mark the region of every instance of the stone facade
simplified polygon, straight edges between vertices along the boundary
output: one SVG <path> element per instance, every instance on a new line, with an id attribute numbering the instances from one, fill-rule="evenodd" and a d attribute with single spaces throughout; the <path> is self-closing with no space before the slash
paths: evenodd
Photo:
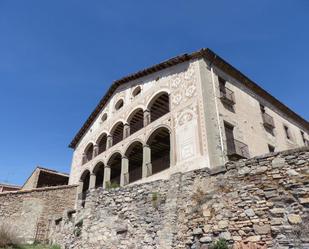
<path id="1" fill-rule="evenodd" d="M 71 185 L 73 186 L 61 186 L 57 187 L 41 188 L 30 190 L 18 191 L 14 192 L 0 193 L 0 225 L 4 225 L 13 230 L 15 235 L 25 242 L 30 243 L 36 241 L 45 242 L 48 240 L 48 236 L 51 223 L 56 217 L 62 216 L 64 211 L 72 209 L 75 207 L 76 194 L 77 186 Z"/>
<path id="2" fill-rule="evenodd" d="M 175 173 L 167 180 L 159 180 L 148 183 L 132 185 L 107 191 L 101 188 L 93 189 L 88 192 L 84 209 L 79 206 L 74 215 L 69 214 L 53 223 L 50 238 L 51 242 L 59 244 L 64 248 L 118 248 L 158 248 L 162 249 L 173 248 L 179 248 L 204 249 L 213 241 L 221 237 L 225 238 L 230 244 L 237 242 L 250 242 L 263 245 L 269 248 L 308 248 L 309 216 L 309 147 L 276 153 L 236 162 L 228 162 L 223 167 L 205 168 L 183 173 Z"/>
<path id="3" fill-rule="evenodd" d="M 216 55 L 214 60 L 208 56 L 209 50 L 202 51 L 181 57 L 177 57 L 119 80 L 113 84 L 70 145 L 74 150 L 69 183 L 80 185 L 79 192 L 84 192 L 89 189 L 104 186 L 114 180 L 120 186 L 133 183 L 132 175 L 136 184 L 162 179 L 167 179 L 176 172 L 185 172 L 205 167 L 209 168 L 224 164 L 233 157 L 248 158 L 264 154 L 272 150 L 279 151 L 296 148 L 307 144 L 309 140 L 309 123 L 300 117 L 285 106 Z M 160 159 L 160 152 L 153 156 L 157 141 L 163 140 L 165 144 L 156 146 L 169 151 Z M 159 136 L 153 139 L 160 129 L 168 133 L 163 139 Z M 136 123 L 131 124 L 132 116 L 142 123 L 136 130 Z M 128 155 L 132 148 L 140 152 L 133 154 L 133 159 Z M 164 162 L 169 166 L 159 168 Z M 156 120 L 151 119 L 157 114 Z M 133 166 L 138 173 L 134 173 Z M 101 176 L 96 176 L 99 171 Z"/>

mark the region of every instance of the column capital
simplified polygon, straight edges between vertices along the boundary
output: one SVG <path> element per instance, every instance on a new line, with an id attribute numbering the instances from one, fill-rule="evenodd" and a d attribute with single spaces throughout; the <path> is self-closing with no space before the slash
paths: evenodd
<path id="1" fill-rule="evenodd" d="M 151 111 L 149 109 L 145 109 L 143 112 L 146 113 Z"/>
<path id="2" fill-rule="evenodd" d="M 104 165 L 104 168 L 111 168 L 110 165 Z"/>
<path id="3" fill-rule="evenodd" d="M 128 159 L 129 158 L 125 155 L 124 155 L 120 158 L 124 159 Z"/>

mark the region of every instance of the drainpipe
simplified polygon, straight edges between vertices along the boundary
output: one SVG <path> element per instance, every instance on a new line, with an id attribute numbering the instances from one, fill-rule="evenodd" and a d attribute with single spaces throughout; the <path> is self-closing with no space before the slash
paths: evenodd
<path id="1" fill-rule="evenodd" d="M 215 101 L 215 105 L 217 120 L 219 130 L 220 142 L 221 152 L 223 160 L 224 158 L 224 149 L 223 136 L 222 129 L 220 123 L 220 119 L 218 105 L 216 94 L 215 83 L 213 68 L 212 64 L 213 64 L 217 57 L 216 54 L 210 65 L 211 71 L 212 80 L 213 92 Z"/>

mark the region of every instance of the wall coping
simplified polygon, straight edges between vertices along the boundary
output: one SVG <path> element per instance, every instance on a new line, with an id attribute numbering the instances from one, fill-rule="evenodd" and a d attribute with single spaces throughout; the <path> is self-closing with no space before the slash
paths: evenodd
<path id="1" fill-rule="evenodd" d="M 0 193 L 0 196 L 10 195 L 23 194 L 35 192 L 51 191 L 56 190 L 67 189 L 72 188 L 76 188 L 79 186 L 77 185 L 64 185 L 62 186 L 55 186 L 39 188 L 27 190 L 11 191 Z"/>

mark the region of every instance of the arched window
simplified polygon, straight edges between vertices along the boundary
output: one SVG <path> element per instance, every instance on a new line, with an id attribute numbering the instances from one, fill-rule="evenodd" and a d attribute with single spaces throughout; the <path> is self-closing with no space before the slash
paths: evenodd
<path id="1" fill-rule="evenodd" d="M 84 163 L 86 163 L 90 161 L 91 159 L 92 161 L 93 155 L 93 144 L 89 144 L 86 149 L 85 152 L 85 158 Z"/>
<path id="2" fill-rule="evenodd" d="M 102 123 L 103 122 L 107 120 L 107 113 L 104 113 L 101 118 Z"/>
<path id="3" fill-rule="evenodd" d="M 124 124 L 121 122 L 117 122 L 119 123 L 115 124 L 111 132 L 112 138 L 112 145 L 114 145 L 118 143 L 123 140 L 123 136 Z"/>
<path id="4" fill-rule="evenodd" d="M 150 111 L 151 118 L 151 122 L 152 122 L 166 114 L 170 111 L 169 108 L 169 97 L 168 93 L 164 92 L 160 92 L 162 93 L 157 94 L 151 101 L 148 108 Z"/>
<path id="5" fill-rule="evenodd" d="M 122 108 L 124 103 L 123 100 L 124 99 L 119 99 L 121 100 L 118 100 L 115 106 L 115 109 L 118 110 Z"/>
<path id="6" fill-rule="evenodd" d="M 86 198 L 87 196 L 87 191 L 89 190 L 90 174 L 89 170 L 85 170 L 81 176 L 80 180 L 80 184 L 82 184 L 82 189 L 81 187 L 82 192 L 80 194 L 81 196 L 80 197 L 82 202 L 81 204 L 84 208 Z"/>
<path id="7" fill-rule="evenodd" d="M 102 187 L 103 187 L 104 175 L 104 164 L 101 162 L 100 162 L 94 167 L 93 172 L 94 173 L 96 177 L 95 180 L 96 178 L 95 184 L 95 188 Z"/>
<path id="8" fill-rule="evenodd" d="M 154 131 L 147 141 L 148 146 L 149 145 L 151 152 L 152 174 L 154 174 L 164 170 L 170 167 L 170 132 L 167 128 L 163 127 L 161 127 Z"/>
<path id="9" fill-rule="evenodd" d="M 139 86 L 135 87 L 135 88 L 132 93 L 132 96 L 135 97 L 141 93 L 141 88 L 142 87 Z"/>
<path id="10" fill-rule="evenodd" d="M 128 119 L 128 121 L 130 128 L 130 134 L 132 134 L 139 130 L 143 128 L 144 118 L 144 114 L 142 109 L 140 108 L 136 110 L 135 110 Z"/>
<path id="11" fill-rule="evenodd" d="M 116 152 L 110 158 L 107 164 L 110 168 L 111 172 L 110 181 L 111 184 L 115 184 L 120 185 L 121 167 L 121 158 L 122 158 L 120 153 Z"/>
<path id="12" fill-rule="evenodd" d="M 107 144 L 107 135 L 108 134 L 104 133 L 99 137 L 98 142 L 98 154 L 100 154 L 106 150 Z"/>
<path id="13" fill-rule="evenodd" d="M 125 154 L 128 159 L 129 163 L 128 175 L 124 177 L 127 177 L 126 182 L 131 183 L 138 180 L 142 178 L 142 174 L 143 156 L 143 146 L 141 142 L 136 141 L 129 146 Z"/>

